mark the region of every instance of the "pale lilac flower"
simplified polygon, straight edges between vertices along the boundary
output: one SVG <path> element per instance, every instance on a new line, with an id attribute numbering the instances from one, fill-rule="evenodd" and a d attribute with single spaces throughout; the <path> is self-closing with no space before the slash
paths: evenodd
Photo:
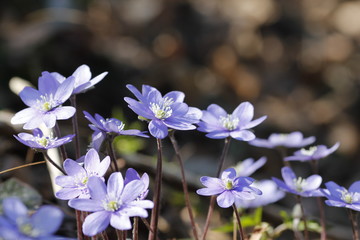
<path id="1" fill-rule="evenodd" d="M 82 227 L 83 233 L 88 236 L 93 236 L 105 230 L 109 224 L 113 227 L 120 230 L 128 230 L 132 228 L 130 217 L 140 217 L 145 218 L 149 215 L 145 209 L 153 208 L 153 202 L 149 200 L 144 200 L 138 199 L 144 188 L 144 183 L 140 180 L 134 180 L 125 185 L 123 178 L 120 172 L 116 172 L 111 174 L 106 185 L 99 177 L 90 177 L 88 181 L 88 186 L 90 193 L 91 199 L 73 199 L 69 201 L 69 206 L 81 211 L 94 212 L 86 217 Z"/>
<path id="2" fill-rule="evenodd" d="M 41 206 L 35 213 L 30 215 L 26 207 L 18 197 L 9 197 L 4 199 L 2 203 L 3 211 L 3 216 L 0 216 L 0 238 L 8 240 L 43 240 L 68 239 L 53 235 L 57 231 L 61 224 L 63 219 L 63 213 L 57 207 L 49 206 Z"/>
<path id="3" fill-rule="evenodd" d="M 285 161 L 300 161 L 304 162 L 305 161 L 318 160 L 326 157 L 337 150 L 340 145 L 340 143 L 336 143 L 330 148 L 328 148 L 324 145 L 313 146 L 308 149 L 302 149 L 295 152 L 293 156 L 289 156 L 284 158 Z"/>
<path id="4" fill-rule="evenodd" d="M 250 141 L 255 139 L 255 135 L 250 129 L 258 125 L 266 119 L 266 115 L 255 120 L 252 120 L 254 115 L 254 108 L 252 104 L 248 102 L 242 102 L 230 115 L 221 107 L 216 104 L 211 104 L 203 113 L 201 120 L 198 124 L 198 130 L 202 132 L 207 132 L 206 136 L 210 138 L 217 139 L 221 139 L 229 137 L 239 140 L 246 141 Z"/>
<path id="5" fill-rule="evenodd" d="M 322 177 L 316 174 L 312 175 L 307 178 L 297 177 L 290 167 L 283 167 L 281 170 L 284 181 L 274 177 L 272 178 L 274 182 L 278 185 L 279 188 L 287 192 L 304 197 L 314 197 L 323 196 L 323 195 L 319 188 L 322 182 Z"/>
<path id="6" fill-rule="evenodd" d="M 20 142 L 27 146 L 40 151 L 41 150 L 45 150 L 58 147 L 72 141 L 72 140 L 75 135 L 68 135 L 64 137 L 58 138 L 50 136 L 44 136 L 43 132 L 40 129 L 36 128 L 33 130 L 33 134 L 25 133 L 19 133 L 18 136 L 14 135 L 15 138 Z"/>
<path id="7" fill-rule="evenodd" d="M 92 76 L 90 69 L 87 65 L 80 65 L 71 76 L 75 78 L 75 83 L 73 89 L 72 95 L 76 95 L 77 94 L 82 93 L 90 89 L 96 84 L 102 80 L 108 73 L 109 72 L 104 72 L 93 78 L 91 78 Z M 60 74 L 56 72 L 51 72 L 53 73 L 49 73 L 60 83 L 62 83 L 66 78 Z"/>
<path id="8" fill-rule="evenodd" d="M 156 138 L 163 139 L 168 135 L 168 129 L 183 130 L 191 130 L 196 129 L 195 123 L 198 123 L 202 113 L 199 109 L 189 106 L 183 102 L 185 97 L 184 93 L 177 91 L 172 91 L 162 96 L 160 92 L 157 89 L 147 85 L 142 85 L 142 94 L 132 85 L 128 84 L 127 87 L 135 96 L 140 101 L 127 97 L 123 98 L 129 104 L 129 108 L 133 110 L 141 119 L 145 119 L 150 121 L 148 126 L 150 134 Z"/>
<path id="9" fill-rule="evenodd" d="M 228 208 L 234 203 L 236 199 L 251 200 L 255 199 L 255 196 L 261 194 L 260 190 L 254 187 L 250 186 L 255 180 L 249 177 L 237 177 L 236 172 L 234 168 L 230 168 L 223 171 L 221 178 L 217 178 L 204 176 L 200 178 L 201 183 L 207 187 L 197 190 L 197 194 L 204 196 L 218 195 L 217 200 L 218 205 L 223 208 Z"/>
<path id="10" fill-rule="evenodd" d="M 351 209 L 356 211 L 360 211 L 360 181 L 356 181 L 350 186 L 348 190 L 344 187 L 340 186 L 334 182 L 330 181 L 330 182 L 325 183 L 326 189 L 322 189 L 322 191 L 324 195 L 328 200 L 324 201 L 328 206 L 339 207 L 343 207 Z"/>
<path id="11" fill-rule="evenodd" d="M 265 179 L 267 180 L 254 181 L 253 186 L 261 190 L 262 194 L 263 195 L 256 196 L 256 198 L 252 200 L 248 200 L 236 199 L 235 201 L 235 205 L 239 208 L 255 208 L 268 205 L 269 204 L 276 202 L 281 199 L 285 196 L 285 192 L 278 189 L 277 185 L 274 181 Z"/>
<path id="12" fill-rule="evenodd" d="M 270 135 L 268 139 L 264 139 L 256 138 L 248 143 L 254 146 L 268 148 L 284 147 L 291 148 L 300 148 L 311 144 L 315 142 L 316 138 L 313 136 L 306 138 L 304 138 L 302 133 L 297 131 L 288 134 L 278 133 L 274 133 Z"/>
<path id="13" fill-rule="evenodd" d="M 104 181 L 103 177 L 108 169 L 110 165 L 110 156 L 106 156 L 101 162 L 98 153 L 95 149 L 90 149 L 86 154 L 84 158 L 84 163 L 80 164 L 72 159 L 66 159 L 63 165 L 64 169 L 67 174 L 66 176 L 57 176 L 55 179 L 55 183 L 63 188 L 54 194 L 56 197 L 63 200 L 69 200 L 75 198 L 90 198 L 90 196 L 87 184 L 89 178 L 93 176 L 101 178 Z"/>
<path id="14" fill-rule="evenodd" d="M 250 158 L 246 159 L 241 162 L 240 162 L 234 167 L 237 173 L 237 176 L 247 177 L 254 173 L 254 172 L 260 168 L 266 163 L 267 159 L 266 157 L 262 157 L 256 161 L 255 162 L 253 158 Z"/>
<path id="15" fill-rule="evenodd" d="M 132 168 L 128 168 L 126 172 L 124 181 L 124 185 L 126 185 L 130 182 L 134 180 L 139 180 L 143 182 L 143 189 L 141 193 L 138 198 L 142 200 L 145 199 L 149 191 L 149 177 L 147 173 L 144 173 L 140 178 L 140 176 L 136 170 Z"/>
<path id="16" fill-rule="evenodd" d="M 125 124 L 119 120 L 115 118 L 109 118 L 105 119 L 97 113 L 93 118 L 88 112 L 84 111 L 85 118 L 86 118 L 92 123 L 88 125 L 94 132 L 92 135 L 92 140 L 91 147 L 92 147 L 99 151 L 100 148 L 107 135 L 119 136 L 120 135 L 127 135 L 143 137 L 148 137 L 148 135 L 144 134 L 146 133 L 139 130 L 133 129 L 128 130 L 124 130 Z"/>
<path id="17" fill-rule="evenodd" d="M 68 100 L 72 92 L 74 84 L 74 77 L 69 77 L 60 84 L 49 74 L 45 73 L 39 78 L 39 91 L 31 87 L 26 87 L 21 91 L 19 95 L 22 100 L 28 107 L 16 113 L 11 120 L 12 124 L 26 124 L 22 127 L 25 129 L 31 129 L 38 128 L 43 122 L 47 128 L 53 128 L 55 125 L 57 120 L 61 120 L 68 119 L 73 116 L 76 111 L 74 107 L 68 106 L 61 106 L 64 102 Z"/>

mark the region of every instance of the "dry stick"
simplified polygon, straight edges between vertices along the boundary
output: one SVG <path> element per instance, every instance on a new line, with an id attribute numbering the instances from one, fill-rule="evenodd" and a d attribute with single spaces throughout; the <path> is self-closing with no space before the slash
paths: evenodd
<path id="1" fill-rule="evenodd" d="M 80 157 L 80 144 L 79 133 L 78 120 L 77 113 L 76 111 L 72 118 L 73 131 L 75 135 L 75 147 L 76 159 L 79 159 Z M 76 95 L 74 95 L 70 97 L 71 106 L 72 105 L 75 109 L 76 107 Z"/>
<path id="2" fill-rule="evenodd" d="M 348 213 L 350 221 L 351 221 L 352 229 L 353 240 L 359 240 L 358 226 L 357 219 L 357 212 L 353 211 L 355 210 L 348 209 Z"/>
<path id="3" fill-rule="evenodd" d="M 156 238 L 158 230 L 158 223 L 160 204 L 161 185 L 162 181 L 162 148 L 161 139 L 157 139 L 157 153 L 158 151 L 157 164 L 155 180 L 155 193 L 153 198 L 154 206 L 152 210 L 150 225 L 150 229 L 154 230 L 149 232 L 148 240 L 153 240 Z"/>
<path id="4" fill-rule="evenodd" d="M 41 164 L 45 163 L 47 161 L 38 161 L 40 162 L 35 162 L 26 164 L 19 166 L 15 167 L 5 170 L 4 170 L 0 172 L 0 175 L 11 171 L 23 168 L 30 166 Z"/>
<path id="5" fill-rule="evenodd" d="M 302 214 L 302 219 L 304 224 L 304 228 L 305 240 L 309 240 L 309 233 L 307 225 L 307 221 L 303 205 L 301 199 L 302 201 L 301 196 L 296 196 L 298 202 L 300 206 Z"/>
<path id="6" fill-rule="evenodd" d="M 243 240 L 245 239 L 243 228 L 242 228 L 240 216 L 238 212 L 235 204 L 231 205 L 233 206 L 233 209 L 235 214 L 239 229 L 240 239 Z"/>
<path id="7" fill-rule="evenodd" d="M 216 196 L 211 196 L 208 212 L 204 228 L 204 231 L 203 235 L 201 239 L 204 240 L 206 239 L 206 235 L 209 227 L 210 221 L 214 207 L 215 201 Z M 225 140 L 223 151 L 220 160 L 219 165 L 217 171 L 217 175 L 215 176 L 219 177 L 225 161 L 226 155 L 227 155 L 230 144 L 231 137 L 227 137 Z"/>
<path id="8" fill-rule="evenodd" d="M 138 225 L 139 219 L 138 217 L 134 217 L 133 228 L 132 234 L 133 238 L 133 240 L 138 240 Z"/>
<path id="9" fill-rule="evenodd" d="M 185 173 L 184 166 L 177 142 L 175 138 L 174 133 L 176 131 L 172 130 L 174 131 L 170 131 L 169 136 L 175 151 L 177 158 L 179 162 L 181 172 L 182 180 L 182 185 L 184 193 L 185 201 L 190 219 L 192 227 L 193 234 L 195 239 L 197 240 L 199 239 L 198 236 L 196 225 L 194 218 L 190 200 L 189 195 L 187 183 Z"/>
<path id="10" fill-rule="evenodd" d="M 48 161 L 55 167 L 65 175 L 66 175 L 66 172 L 52 160 L 49 156 L 46 151 L 42 151 L 43 154 L 46 160 Z"/>
<path id="11" fill-rule="evenodd" d="M 60 149 L 62 160 L 63 162 L 66 158 L 67 160 L 67 154 L 66 152 L 65 147 L 66 146 L 62 145 L 59 147 Z M 61 136 L 61 134 L 59 126 L 57 122 L 56 122 L 55 126 L 54 130 L 55 128 L 55 133 L 58 138 L 62 137 Z"/>

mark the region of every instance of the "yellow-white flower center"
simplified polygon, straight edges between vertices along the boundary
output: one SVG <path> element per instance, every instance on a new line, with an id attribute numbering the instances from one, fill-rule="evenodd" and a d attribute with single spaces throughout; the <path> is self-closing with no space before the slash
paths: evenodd
<path id="1" fill-rule="evenodd" d="M 308 156 L 312 156 L 315 152 L 317 150 L 317 146 L 313 146 L 308 149 L 304 149 L 303 147 L 300 151 L 301 151 L 301 154 Z"/>
<path id="2" fill-rule="evenodd" d="M 225 117 L 221 116 L 220 119 L 220 121 L 223 127 L 227 128 L 229 130 L 233 130 L 237 128 L 239 123 L 239 118 L 231 116 L 233 115 L 231 114 L 229 114 Z"/>
<path id="3" fill-rule="evenodd" d="M 295 187 L 296 191 L 301 192 L 303 191 L 303 189 L 306 185 L 307 184 L 306 179 L 304 179 L 300 177 L 297 177 L 299 178 L 293 180 L 294 182 Z"/>
<path id="4" fill-rule="evenodd" d="M 47 94 L 40 96 L 40 98 L 42 98 L 37 100 L 38 108 L 43 111 L 48 111 L 54 108 L 56 105 L 55 100 L 54 102 L 52 94 L 48 96 Z"/>
<path id="5" fill-rule="evenodd" d="M 42 138 L 38 138 L 36 139 L 37 143 L 38 143 L 44 147 L 47 147 L 48 146 L 50 141 L 49 140 L 49 139 L 45 137 L 40 137 Z"/>
<path id="6" fill-rule="evenodd" d="M 172 114 L 172 108 L 169 106 L 174 102 L 173 99 L 167 97 L 163 99 L 163 103 L 159 105 L 160 104 L 154 103 L 150 103 L 150 108 L 151 110 L 154 114 L 156 118 L 161 119 L 165 119 L 171 116 Z"/>
<path id="7" fill-rule="evenodd" d="M 360 199 L 360 193 L 356 192 L 348 192 L 348 191 L 344 189 L 345 190 L 341 191 L 341 199 L 345 202 L 349 204 L 352 204 L 354 202 L 358 202 Z"/>
<path id="8" fill-rule="evenodd" d="M 116 201 L 106 201 L 108 202 L 104 203 L 104 206 L 105 210 L 114 212 L 115 211 L 119 209 L 120 208 L 120 204 Z"/>

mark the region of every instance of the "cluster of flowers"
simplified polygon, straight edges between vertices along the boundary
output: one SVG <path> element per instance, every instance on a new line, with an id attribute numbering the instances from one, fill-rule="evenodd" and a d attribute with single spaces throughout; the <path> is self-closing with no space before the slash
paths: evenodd
<path id="1" fill-rule="evenodd" d="M 56 197 L 63 200 L 69 200 L 68 205 L 78 211 L 93 212 L 85 218 L 82 228 L 84 235 L 93 236 L 105 230 L 109 224 L 116 229 L 125 230 L 132 228 L 130 217 L 140 217 L 145 218 L 149 215 L 146 210 L 154 207 L 155 202 L 146 199 L 149 185 L 149 176 L 145 173 L 141 176 L 133 169 L 128 169 L 124 179 L 120 171 L 111 172 L 106 184 L 104 177 L 111 163 L 109 155 L 100 161 L 98 150 L 105 141 L 112 141 L 114 136 L 125 135 L 148 137 L 147 133 L 135 129 L 124 130 L 125 125 L 119 120 L 114 118 L 106 119 L 97 114 L 93 116 L 84 110 L 85 118 L 91 122 L 89 126 L 93 131 L 91 149 L 82 157 L 76 160 L 66 159 L 62 165 L 66 175 L 56 177 L 56 183 L 63 188 L 56 193 Z M 165 139 L 172 130 L 197 130 L 206 133 L 207 137 L 214 139 L 237 140 L 249 142 L 253 146 L 272 148 L 286 147 L 302 149 L 295 152 L 293 156 L 284 157 L 284 161 L 316 161 L 325 157 L 332 153 L 339 147 L 338 143 L 328 149 L 325 145 L 314 146 L 307 149 L 302 148 L 316 142 L 314 137 L 304 138 L 300 131 L 287 134 L 273 134 L 267 139 L 258 139 L 251 129 L 264 121 L 266 116 L 254 119 L 254 106 L 248 102 L 241 103 L 230 115 L 217 104 L 212 104 L 204 111 L 189 106 L 184 102 L 185 94 L 178 91 L 171 91 L 163 96 L 157 89 L 143 84 L 141 92 L 132 85 L 126 85 L 137 99 L 126 97 L 124 99 L 141 120 L 147 121 L 149 134 L 157 139 Z M 282 168 L 283 181 L 276 178 L 256 182 L 250 175 L 265 164 L 267 158 L 263 157 L 256 161 L 248 158 L 236 166 L 225 170 L 215 177 L 203 176 L 200 180 L 205 187 L 197 191 L 198 195 L 209 196 L 217 195 L 217 202 L 220 207 L 227 208 L 234 205 L 239 208 L 258 207 L 277 201 L 284 196 L 284 191 L 304 197 L 316 197 L 323 196 L 327 198 L 326 203 L 331 206 L 351 208 L 360 211 L 360 182 L 356 182 L 347 190 L 333 182 L 325 183 L 326 189 L 319 189 L 323 178 L 316 174 L 306 178 L 297 177 L 289 166 Z M 39 151 L 45 151 L 51 148 L 57 148 L 71 141 L 75 135 L 61 136 L 46 136 L 39 128 L 43 125 L 48 129 L 56 128 L 58 120 L 68 119 L 76 115 L 76 106 L 62 106 L 66 101 L 91 88 L 105 77 L 107 73 L 103 73 L 92 79 L 89 67 L 83 64 L 68 79 L 57 73 L 43 72 L 39 79 L 38 90 L 27 86 L 19 95 L 28 108 L 16 113 L 12 120 L 12 124 L 24 124 L 23 129 L 33 130 L 33 134 L 21 133 L 14 137 L 24 144 Z M 6 211 L 10 219 L 17 218 L 20 214 L 11 212 L 13 208 L 8 207 Z M 0 229 L 9 226 L 0 220 Z M 54 227 L 46 233 L 53 233 Z M 278 190 L 277 185 L 282 191 Z"/>

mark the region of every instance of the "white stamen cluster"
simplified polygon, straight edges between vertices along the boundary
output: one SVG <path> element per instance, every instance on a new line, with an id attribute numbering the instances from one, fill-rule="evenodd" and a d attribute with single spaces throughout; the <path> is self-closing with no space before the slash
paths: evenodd
<path id="1" fill-rule="evenodd" d="M 47 94 L 39 96 L 41 97 L 37 101 L 37 105 L 40 110 L 44 111 L 48 111 L 52 109 L 57 106 L 56 102 L 53 99 L 53 98 L 52 94 L 48 95 Z"/>
<path id="2" fill-rule="evenodd" d="M 172 114 L 172 108 L 169 106 L 174 102 L 173 99 L 167 97 L 163 99 L 163 103 L 159 105 L 160 104 L 154 103 L 150 103 L 150 108 L 151 110 L 154 114 L 156 118 L 161 119 L 165 119 L 171 116 Z"/>
<path id="3" fill-rule="evenodd" d="M 312 156 L 317 149 L 317 146 L 313 146 L 308 149 L 305 149 L 303 148 L 300 150 L 302 154 L 308 156 Z"/>
<path id="4" fill-rule="evenodd" d="M 234 117 L 230 114 L 229 114 L 225 117 L 221 116 L 220 119 L 220 121 L 223 127 L 227 128 L 229 130 L 233 130 L 237 128 L 239 123 L 239 118 L 235 117 Z"/>
<path id="5" fill-rule="evenodd" d="M 294 182 L 294 184 L 296 191 L 301 192 L 302 192 L 304 187 L 305 187 L 307 183 L 306 179 L 301 178 L 303 177 L 298 177 L 298 178 L 293 180 Z"/>
<path id="6" fill-rule="evenodd" d="M 115 199 L 114 201 L 114 198 L 107 197 L 106 200 L 103 201 L 103 206 L 106 211 L 109 211 L 114 212 L 118 210 L 121 206 L 121 200 L 120 200 Z"/>
<path id="7" fill-rule="evenodd" d="M 358 202 L 360 199 L 360 193 L 356 192 L 348 192 L 345 188 L 342 192 L 341 190 L 341 199 L 345 202 L 349 204 L 352 204 L 354 202 Z"/>

